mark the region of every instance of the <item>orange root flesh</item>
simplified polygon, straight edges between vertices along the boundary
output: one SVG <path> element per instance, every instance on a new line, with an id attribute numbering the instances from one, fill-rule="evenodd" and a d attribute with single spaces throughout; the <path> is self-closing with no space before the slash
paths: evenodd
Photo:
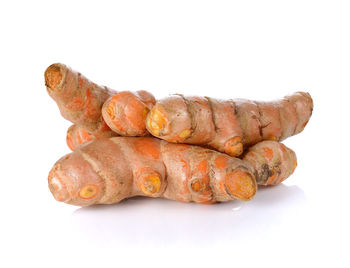
<path id="1" fill-rule="evenodd" d="M 79 196 L 84 199 L 91 199 L 95 197 L 97 195 L 98 191 L 98 187 L 95 185 L 87 185 L 81 189 L 79 193 Z"/>
<path id="2" fill-rule="evenodd" d="M 153 108 L 150 113 L 147 117 L 146 122 L 148 129 L 153 135 L 157 136 L 162 135 L 167 125 L 168 121 L 165 116 L 159 109 Z"/>
<path id="3" fill-rule="evenodd" d="M 240 137 L 237 136 L 229 140 L 225 143 L 225 153 L 229 154 L 231 156 L 236 157 L 240 156 L 243 152 L 243 144 Z"/>
<path id="4" fill-rule="evenodd" d="M 61 81 L 63 76 L 62 76 L 60 67 L 54 64 L 50 66 L 49 66 L 46 71 L 45 74 L 45 83 L 50 89 L 54 89 L 59 85 Z"/>
<path id="5" fill-rule="evenodd" d="M 225 184 L 227 189 L 231 195 L 242 201 L 247 201 L 253 198 L 256 192 L 256 186 L 254 178 L 246 171 L 239 169 L 238 169 L 233 172 L 226 175 L 225 180 Z"/>
<path id="6" fill-rule="evenodd" d="M 202 192 L 207 186 L 207 184 L 201 180 L 199 179 L 194 180 L 191 184 L 191 187 L 194 192 Z"/>
<path id="7" fill-rule="evenodd" d="M 161 187 L 161 179 L 159 175 L 157 174 L 151 174 L 147 176 L 139 183 L 139 186 L 143 193 L 147 195 L 152 195 L 158 192 L 160 192 L 159 191 Z"/>

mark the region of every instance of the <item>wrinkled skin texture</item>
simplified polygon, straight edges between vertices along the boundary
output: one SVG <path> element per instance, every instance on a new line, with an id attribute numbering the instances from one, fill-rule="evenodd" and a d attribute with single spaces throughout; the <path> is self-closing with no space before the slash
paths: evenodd
<path id="1" fill-rule="evenodd" d="M 121 135 L 126 136 L 142 136 L 149 135 L 144 122 L 147 114 L 156 101 L 153 95 L 143 90 L 135 92 L 125 91 L 118 92 L 104 86 L 97 85 L 85 77 L 80 73 L 75 71 L 63 64 L 57 63 L 49 66 L 45 72 L 45 83 L 47 91 L 57 104 L 63 117 L 75 124 L 80 129 L 81 133 L 84 132 L 85 138 L 87 132 L 93 138 L 109 137 Z M 107 118 L 107 122 L 103 119 L 102 112 L 102 107 L 105 102 L 113 102 L 115 110 L 113 115 L 113 119 Z M 72 149 L 83 143 L 79 139 L 79 134 L 74 140 L 74 135 L 67 135 L 68 146 Z"/>
<path id="2" fill-rule="evenodd" d="M 146 121 L 147 128 L 152 135 L 170 142 L 203 145 L 228 154 L 232 156 L 240 156 L 246 148 L 259 142 L 265 140 L 281 141 L 293 135 L 300 133 L 305 127 L 311 116 L 313 108 L 313 102 L 311 96 L 307 93 L 301 92 L 297 92 L 282 99 L 269 102 L 261 102 L 242 99 L 228 100 L 221 100 L 205 97 L 185 97 L 181 95 L 174 95 L 164 99 L 157 101 L 148 115 Z"/>
<path id="3" fill-rule="evenodd" d="M 256 177 L 260 174 L 261 165 L 271 160 L 261 160 L 279 154 L 279 150 L 291 150 L 281 144 L 273 141 L 261 143 L 260 147 L 272 151 L 268 154 L 260 153 L 260 149 L 253 150 L 254 154 L 242 160 L 214 151 L 200 147 L 182 144 L 173 144 L 153 138 L 114 137 L 98 139 L 80 147 L 72 153 L 65 156 L 56 162 L 49 174 L 49 188 L 56 200 L 74 205 L 85 206 L 96 204 L 112 204 L 133 196 L 140 196 L 161 197 L 186 202 L 211 203 L 228 201 L 236 199 L 246 201 L 253 198 L 257 190 Z M 293 164 L 285 164 L 284 161 L 296 162 L 295 153 L 289 153 L 290 158 L 280 161 L 281 170 L 290 169 L 279 173 L 273 174 L 274 178 L 271 184 L 281 181 L 281 177 L 292 173 Z M 257 179 L 264 184 L 268 184 L 268 180 Z M 263 162 L 255 161 L 257 157 Z"/>

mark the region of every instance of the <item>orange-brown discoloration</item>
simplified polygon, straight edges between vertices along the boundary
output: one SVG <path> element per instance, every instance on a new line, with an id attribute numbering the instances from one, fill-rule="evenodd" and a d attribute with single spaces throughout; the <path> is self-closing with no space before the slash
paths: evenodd
<path id="1" fill-rule="evenodd" d="M 272 149 L 268 147 L 264 147 L 263 150 L 265 154 L 265 157 L 270 161 L 272 160 L 273 156 L 273 151 Z"/>
<path id="2" fill-rule="evenodd" d="M 207 159 L 203 160 L 197 165 L 196 171 L 201 173 L 203 175 L 207 174 L 207 170 L 208 166 L 207 163 Z"/>
<path id="3" fill-rule="evenodd" d="M 116 127 L 119 131 L 120 132 L 126 131 L 126 130 L 122 122 L 119 121 L 119 119 L 116 119 L 112 121 L 112 123 L 115 129 Z"/>
<path id="4" fill-rule="evenodd" d="M 219 155 L 215 160 L 214 162 L 217 168 L 222 169 L 226 168 L 227 166 L 228 161 L 227 157 L 223 155 Z"/>
<path id="5" fill-rule="evenodd" d="M 57 200 L 76 205 L 85 206 L 96 204 L 107 204 L 116 203 L 128 197 L 139 195 L 155 197 L 162 197 L 187 202 L 208 203 L 222 202 L 236 199 L 244 201 L 252 199 L 256 192 L 256 183 L 255 178 L 259 178 L 259 185 L 277 184 L 289 176 L 296 163 L 295 154 L 287 148 L 282 150 L 283 145 L 277 142 L 269 141 L 262 142 L 252 147 L 242 160 L 204 148 L 195 146 L 172 144 L 153 138 L 116 137 L 108 139 L 96 139 L 90 143 L 80 147 L 72 153 L 59 160 L 55 165 L 49 175 L 49 188 Z M 263 148 L 269 148 L 273 150 L 273 157 L 271 161 L 267 158 Z"/>
<path id="6" fill-rule="evenodd" d="M 159 146 L 157 142 L 153 139 L 149 138 L 143 138 L 139 137 L 141 138 L 135 139 L 134 144 L 136 150 L 142 155 L 151 157 L 155 159 L 159 159 L 160 155 Z"/>
<path id="7" fill-rule="evenodd" d="M 82 98 L 81 100 L 79 95 L 78 98 L 72 100 L 72 102 L 67 105 L 67 109 L 74 111 L 78 111 L 82 109 L 83 105 L 83 103 Z"/>
<path id="8" fill-rule="evenodd" d="M 275 181 L 278 175 L 277 171 L 274 169 L 272 169 L 271 172 L 272 173 L 268 178 L 266 182 L 266 184 L 271 185 L 275 184 Z"/>
<path id="9" fill-rule="evenodd" d="M 191 178 L 189 179 L 189 183 L 188 187 L 191 189 L 192 193 L 192 199 L 197 202 L 201 203 L 205 203 L 212 202 L 213 193 L 211 188 L 209 184 L 210 184 L 210 182 L 208 160 L 209 159 L 205 158 L 203 159 L 198 162 L 194 160 L 193 162 L 197 162 L 198 163 L 194 165 L 192 172 Z"/>

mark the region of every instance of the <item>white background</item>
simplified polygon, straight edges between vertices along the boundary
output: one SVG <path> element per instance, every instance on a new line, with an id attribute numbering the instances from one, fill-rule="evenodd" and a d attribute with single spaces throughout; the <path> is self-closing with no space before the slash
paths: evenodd
<path id="1" fill-rule="evenodd" d="M 349 1 L 135 1 L 60 1 L 0 1 L 0 91 L 1 126 L 0 267 L 126 267 L 139 265 L 143 267 L 300 267 L 306 266 L 349 267 L 349 241 L 350 237 L 349 204 L 350 179 L 349 170 L 350 12 Z M 43 72 L 53 62 L 62 62 L 81 72 L 94 81 L 117 90 L 149 90 L 159 98 L 174 93 L 205 95 L 221 98 L 248 98 L 256 100 L 271 100 L 299 90 L 309 91 L 314 99 L 315 111 L 304 132 L 284 142 L 297 152 L 299 166 L 295 173 L 282 185 L 260 191 L 254 200 L 246 203 L 236 201 L 222 204 L 210 205 L 188 204 L 159 199 L 134 198 L 115 205 L 80 208 L 56 202 L 47 188 L 47 175 L 54 162 L 69 151 L 65 143 L 66 130 L 71 124 L 61 118 L 57 107 L 45 91 Z"/>

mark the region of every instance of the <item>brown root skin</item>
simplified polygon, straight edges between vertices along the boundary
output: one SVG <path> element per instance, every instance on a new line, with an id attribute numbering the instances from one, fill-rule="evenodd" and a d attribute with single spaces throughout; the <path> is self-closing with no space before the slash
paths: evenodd
<path id="1" fill-rule="evenodd" d="M 126 198 L 137 196 L 161 197 L 186 202 L 194 202 L 207 204 L 235 200 L 247 201 L 253 198 L 257 190 L 256 176 L 260 176 L 259 181 L 265 185 L 269 182 L 261 180 L 264 171 L 260 170 L 264 159 L 268 159 L 267 165 L 272 164 L 282 172 L 276 174 L 275 180 L 270 183 L 275 184 L 282 181 L 281 176 L 286 176 L 294 170 L 292 155 L 287 154 L 281 158 L 279 164 L 273 160 L 275 156 L 284 151 L 285 147 L 276 142 L 263 143 L 251 152 L 257 154 L 260 162 L 256 161 L 256 156 L 248 155 L 242 160 L 211 150 L 200 147 L 182 144 L 173 144 L 153 138 L 114 137 L 108 139 L 104 138 L 94 140 L 62 158 L 54 165 L 49 175 L 49 188 L 56 200 L 74 205 L 82 206 L 117 203 Z M 267 149 L 268 153 L 263 150 Z"/>
<path id="2" fill-rule="evenodd" d="M 308 93 L 302 92 L 297 92 L 280 100 L 268 102 L 261 102 L 239 99 L 223 101 L 210 98 L 190 97 L 186 97 L 179 95 L 175 95 L 158 101 L 151 110 L 146 119 L 146 126 L 148 130 L 152 135 L 170 142 L 179 143 L 196 144 L 209 147 L 228 154 L 235 157 L 239 156 L 243 153 L 244 149 L 261 141 L 268 140 L 280 141 L 299 133 L 304 129 L 311 116 L 313 108 L 313 102 L 311 97 Z"/>

